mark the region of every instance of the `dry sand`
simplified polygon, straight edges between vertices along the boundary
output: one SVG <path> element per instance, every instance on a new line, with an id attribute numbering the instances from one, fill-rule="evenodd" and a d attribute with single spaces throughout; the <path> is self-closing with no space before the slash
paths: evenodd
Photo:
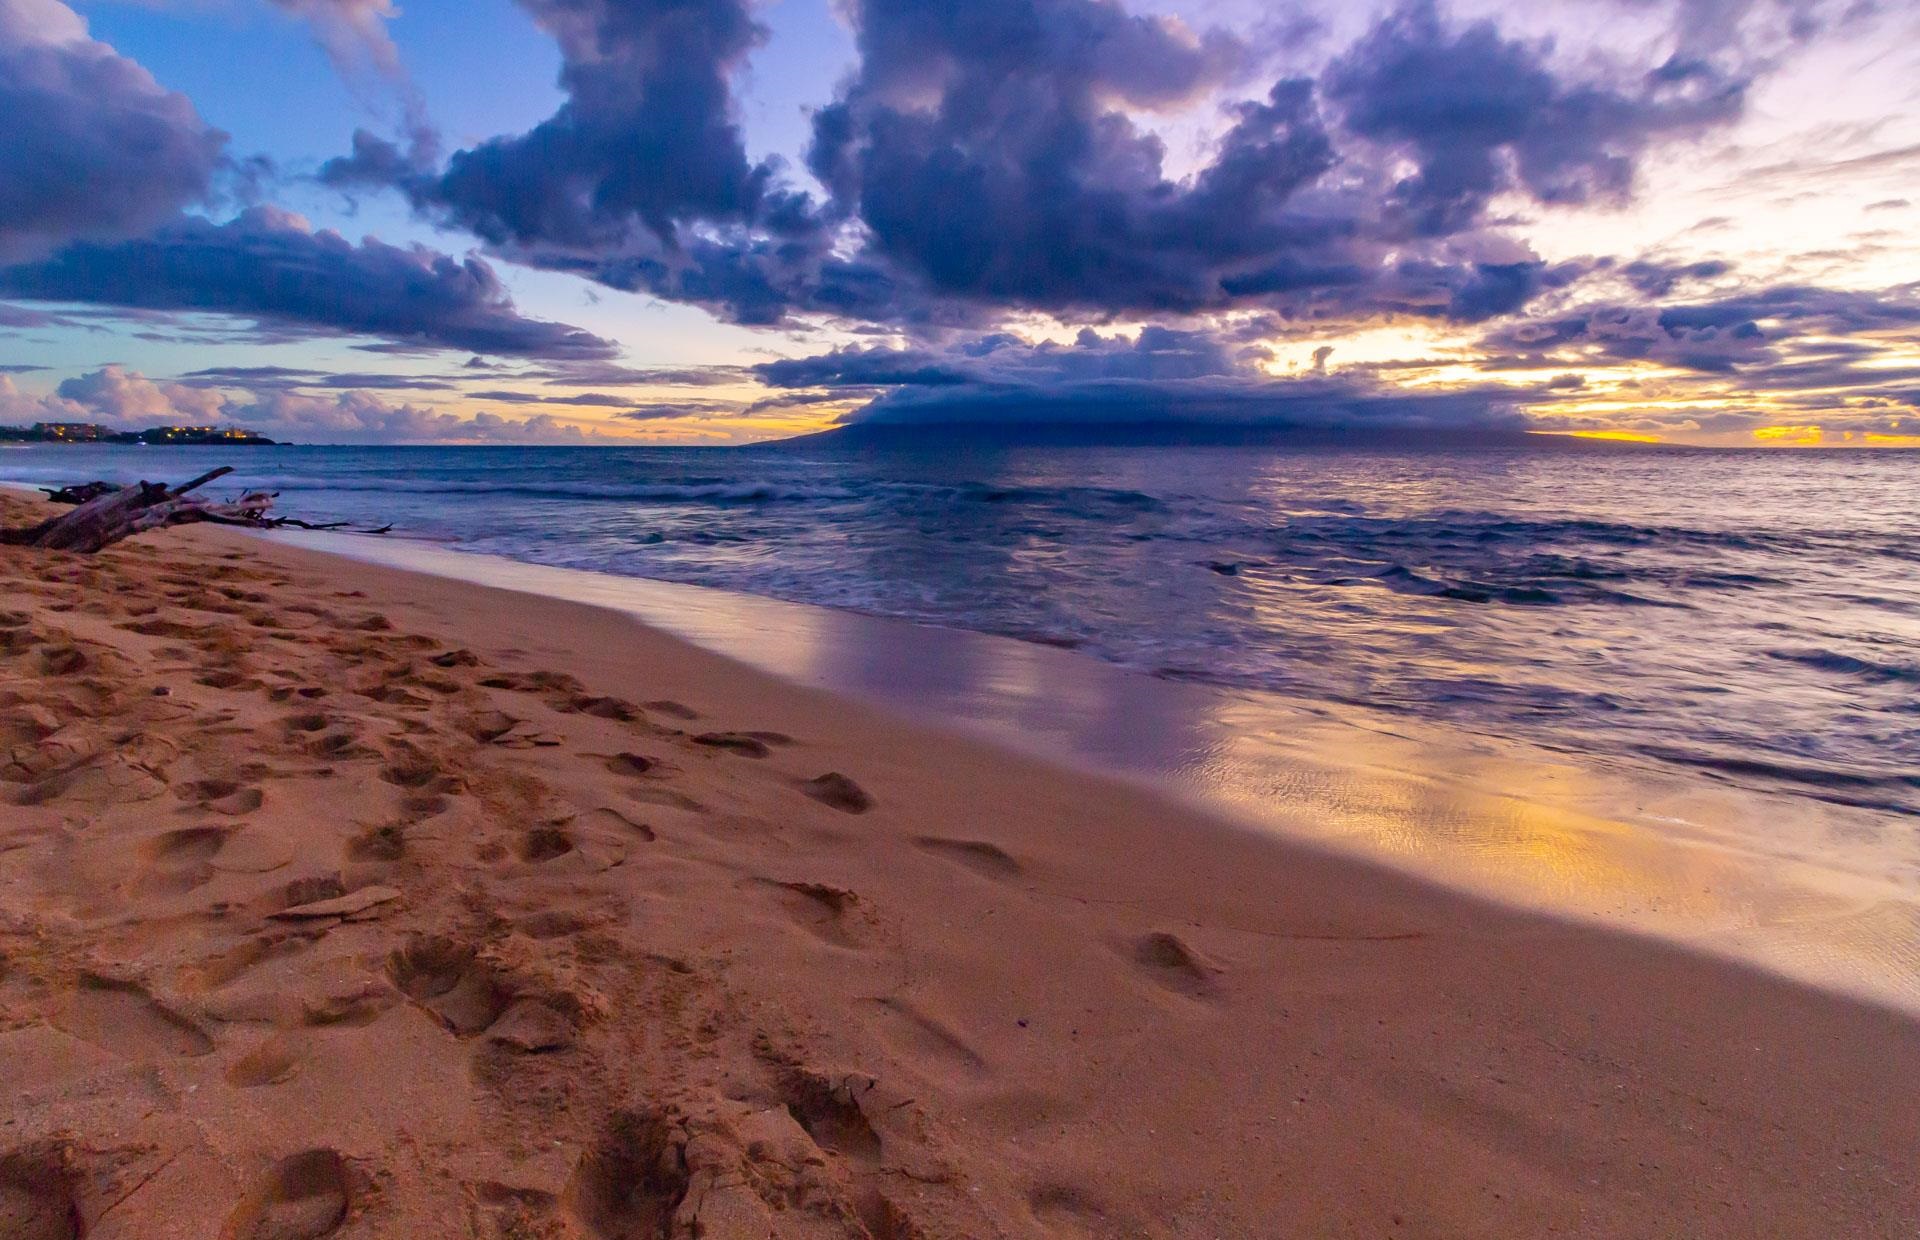
<path id="1" fill-rule="evenodd" d="M 1886 1236 L 1920 1235 L 1920 1027 L 1905 1017 L 1626 936 L 1500 909 L 1322 852 L 1213 823 L 1189 810 L 761 677 L 606 611 L 416 576 L 203 530 L 151 536 L 93 558 L 0 551 L 0 1237 L 947 1237 Z M 23 521 L 30 504 L 5 498 L 0 519 Z"/>

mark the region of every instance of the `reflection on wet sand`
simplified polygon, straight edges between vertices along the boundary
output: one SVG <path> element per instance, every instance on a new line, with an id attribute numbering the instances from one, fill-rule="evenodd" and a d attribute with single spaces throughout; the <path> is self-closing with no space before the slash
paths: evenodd
<path id="1" fill-rule="evenodd" d="M 1139 675 L 1052 647 L 961 631 L 936 629 L 710 589 L 533 565 L 416 544 L 340 536 L 303 536 L 300 544 L 388 565 L 605 606 L 781 678 L 862 698 L 946 726 L 963 728 L 1043 757 L 1150 783 L 1248 825 L 1351 851 L 1483 895 L 1675 939 L 1859 995 L 1920 1009 L 1920 839 L 1886 814 L 1621 765 L 1582 764 L 1548 752 L 1412 726 L 1355 709 L 1337 714 L 1259 692 L 1231 691 Z"/>

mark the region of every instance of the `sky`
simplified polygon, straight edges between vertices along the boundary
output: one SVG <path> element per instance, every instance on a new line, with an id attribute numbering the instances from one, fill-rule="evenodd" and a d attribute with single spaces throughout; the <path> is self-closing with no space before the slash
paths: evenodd
<path id="1" fill-rule="evenodd" d="M 1516 430 L 1756 448 L 1920 445 L 1920 7 L 1895 0 L 1406 0 L 349 0 L 0 0 L 0 421 L 242 425 L 293 442 L 736 443 L 788 436 L 844 423 L 1214 422 L 1393 429 Z"/>

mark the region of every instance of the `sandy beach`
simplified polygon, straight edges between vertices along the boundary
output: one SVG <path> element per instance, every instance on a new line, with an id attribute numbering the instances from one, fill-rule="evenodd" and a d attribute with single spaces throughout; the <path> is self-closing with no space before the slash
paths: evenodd
<path id="1" fill-rule="evenodd" d="M 91 558 L 0 548 L 0 776 L 0 1236 L 49 1237 L 1007 1237 L 1910 1236 L 1920 1229 L 1920 1029 L 1910 1017 L 1629 935 L 1506 909 L 1336 855 L 1209 820 L 1190 808 L 769 678 L 609 611 L 376 567 L 213 529 L 148 535 Z M 35 505 L 5 496 L 0 520 L 24 522 Z"/>

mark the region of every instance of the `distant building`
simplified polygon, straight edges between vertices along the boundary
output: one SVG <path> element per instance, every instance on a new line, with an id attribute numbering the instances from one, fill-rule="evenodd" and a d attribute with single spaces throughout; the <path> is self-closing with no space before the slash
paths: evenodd
<path id="1" fill-rule="evenodd" d="M 256 444 L 273 442 L 253 431 L 244 428 L 205 426 L 162 426 L 139 432 L 138 439 L 149 444 L 197 444 L 201 445 L 242 444 Z"/>
<path id="2" fill-rule="evenodd" d="M 97 424 L 58 422 L 40 422 L 33 425 L 31 433 L 36 437 L 50 440 L 72 442 L 95 441 L 112 438 L 115 434 L 110 429 Z"/>
<path id="3" fill-rule="evenodd" d="M 97 424 L 40 422 L 29 427 L 0 425 L 0 441 L 40 443 L 95 443 L 118 444 L 230 446 L 272 445 L 275 441 L 249 429 L 233 427 L 199 426 L 164 426 L 138 432 L 117 431 Z"/>

